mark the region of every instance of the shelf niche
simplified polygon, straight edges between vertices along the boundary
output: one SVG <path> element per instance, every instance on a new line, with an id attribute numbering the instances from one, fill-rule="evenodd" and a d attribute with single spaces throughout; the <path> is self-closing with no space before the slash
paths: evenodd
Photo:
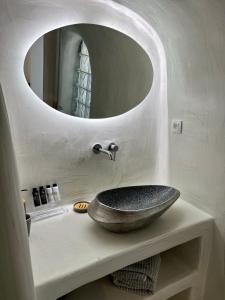
<path id="1" fill-rule="evenodd" d="M 104 300 L 163 300 L 189 300 L 189 292 L 188 288 L 191 288 L 193 282 L 194 283 L 198 267 L 200 252 L 200 238 L 196 238 L 192 240 L 172 248 L 161 253 L 162 260 L 159 275 L 156 291 L 154 295 L 146 296 L 141 296 L 121 290 L 113 285 L 109 276 L 107 276 L 93 282 L 87 284 L 60 298 L 57 300 L 90 300 L 88 299 L 97 300 L 101 299 Z"/>

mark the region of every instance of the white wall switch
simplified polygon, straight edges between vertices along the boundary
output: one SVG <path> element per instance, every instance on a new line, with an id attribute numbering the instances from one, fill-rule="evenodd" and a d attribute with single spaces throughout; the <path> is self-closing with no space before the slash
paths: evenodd
<path id="1" fill-rule="evenodd" d="M 181 120 L 172 120 L 171 126 L 172 132 L 172 133 L 177 134 L 182 134 L 183 126 L 183 121 Z"/>

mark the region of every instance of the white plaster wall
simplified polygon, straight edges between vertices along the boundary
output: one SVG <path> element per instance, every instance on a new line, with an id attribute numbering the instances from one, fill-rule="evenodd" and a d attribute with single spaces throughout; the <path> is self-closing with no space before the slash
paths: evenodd
<path id="1" fill-rule="evenodd" d="M 0 203 L 0 300 L 10 300 L 14 299 L 21 300 L 34 300 L 35 298 L 30 256 L 27 230 L 26 226 L 24 208 L 21 201 L 15 157 L 10 130 L 9 121 L 2 89 L 0 84 L 0 134 L 1 138 L 0 149 L 0 163 L 1 167 L 0 172 L 0 192 L 1 196 Z"/>
<path id="2" fill-rule="evenodd" d="M 182 198 L 212 214 L 216 219 L 216 224 L 214 230 L 213 252 L 211 258 L 208 280 L 206 288 L 205 299 L 221 300 L 225 298 L 224 284 L 225 280 L 224 256 L 225 228 L 225 134 L 224 128 L 225 124 L 225 25 L 225 1 L 221 0 L 209 1 L 211 0 L 185 1 L 174 0 L 166 1 L 127 1 L 120 2 L 136 11 L 152 23 L 161 38 L 166 51 L 168 74 L 168 96 L 169 122 L 173 119 L 182 119 L 184 123 L 183 135 L 169 135 L 169 175 L 171 184 L 181 189 Z"/>
<path id="3" fill-rule="evenodd" d="M 161 145 L 162 151 L 166 151 L 165 127 L 164 134 L 161 120 L 167 120 L 166 109 L 168 105 L 163 105 L 163 110 L 156 109 L 166 101 L 166 72 L 165 57 L 160 40 L 150 25 L 145 22 L 132 12 L 111 1 L 86 1 L 84 6 L 82 1 L 56 1 L 40 2 L 14 1 L 9 1 L 2 1 L 1 20 L 5 19 L 4 24 L 1 28 L 1 46 L 0 77 L 6 92 L 7 105 L 9 110 L 20 173 L 22 187 L 30 188 L 37 185 L 49 183 L 57 181 L 61 187 L 64 198 L 93 194 L 101 190 L 114 186 L 138 183 L 142 182 L 144 177 L 146 182 L 163 180 L 167 172 L 162 169 L 162 165 L 166 171 L 166 154 L 163 160 L 159 159 L 157 148 Z M 95 23 L 114 28 L 128 35 L 142 45 L 144 49 L 151 59 L 154 71 L 154 78 L 152 88 L 146 100 L 136 108 L 118 117 L 99 120 L 87 120 L 75 118 L 61 113 L 48 106 L 39 99 L 28 86 L 23 75 L 23 59 L 31 44 L 45 32 L 66 25 L 75 23 Z M 92 154 L 91 148 L 97 142 L 101 142 L 106 147 L 111 141 L 116 142 L 120 148 L 116 162 L 109 161 L 105 156 Z M 146 131 L 148 127 L 148 133 L 144 136 L 139 133 Z"/>
<path id="4" fill-rule="evenodd" d="M 46 31 L 80 20 L 82 14 L 87 12 L 83 1 L 78 5 L 79 1 L 43 1 L 1 0 L 0 21 L 0 79 L 3 83 L 10 115 L 22 183 L 29 186 L 47 181 L 57 180 L 66 187 L 66 195 L 85 194 L 95 192 L 99 189 L 121 184 L 164 182 L 157 168 L 161 169 L 159 155 L 163 161 L 166 151 L 160 145 L 163 135 L 166 141 L 165 131 L 160 130 L 156 136 L 155 131 L 159 129 L 160 119 L 157 101 L 144 101 L 140 106 L 128 113 L 119 117 L 101 121 L 73 119 L 54 111 L 39 100 L 25 85 L 25 80 L 21 75 L 23 63 L 22 59 L 32 42 Z M 168 91 L 169 119 L 178 118 L 184 120 L 184 135 L 169 136 L 169 162 L 170 182 L 181 190 L 183 198 L 209 212 L 216 217 L 214 249 L 205 299 L 224 300 L 224 284 L 225 192 L 224 188 L 225 170 L 225 140 L 224 136 L 225 110 L 225 87 L 224 83 L 225 71 L 225 20 L 224 16 L 225 0 L 191 0 L 187 1 L 169 0 L 122 0 L 117 1 L 133 9 L 154 26 L 162 41 L 166 53 L 168 72 Z M 90 149 L 93 143 L 103 140 L 105 145 L 112 139 L 121 146 L 118 161 L 114 164 L 100 156 L 92 156 Z M 98 21 L 104 25 L 112 25 L 122 27 L 124 31 L 132 36 L 135 31 L 132 23 L 126 23 L 127 19 L 117 14 L 118 20 L 115 25 L 115 20 L 108 15 L 111 8 L 98 10 L 95 1 L 86 1 L 98 14 Z M 160 49 L 152 49 L 150 39 L 146 39 L 146 33 L 143 27 L 137 39 L 147 51 L 153 55 L 153 69 L 158 61 Z M 157 75 L 150 95 L 151 99 L 160 98 L 155 88 L 161 76 Z M 99 5 L 103 3 L 114 6 L 112 1 L 99 1 Z M 94 17 L 93 13 L 87 21 Z"/>

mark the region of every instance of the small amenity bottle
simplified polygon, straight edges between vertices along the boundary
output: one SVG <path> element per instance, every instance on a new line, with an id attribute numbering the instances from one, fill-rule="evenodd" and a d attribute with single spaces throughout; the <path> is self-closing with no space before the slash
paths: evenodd
<path id="1" fill-rule="evenodd" d="M 50 185 L 46 185 L 46 192 L 48 200 L 48 203 L 53 203 L 56 201 L 54 199 L 52 187 Z"/>
<path id="2" fill-rule="evenodd" d="M 44 187 L 42 186 L 39 187 L 39 191 L 41 202 L 41 204 L 47 204 L 47 199 Z"/>
<path id="3" fill-rule="evenodd" d="M 33 188 L 32 191 L 34 206 L 37 207 L 35 206 L 40 206 L 41 204 L 40 199 L 39 192 L 37 188 Z"/>
<path id="4" fill-rule="evenodd" d="M 61 200 L 61 199 L 58 186 L 56 183 L 54 183 L 52 188 L 54 200 L 57 202 Z"/>

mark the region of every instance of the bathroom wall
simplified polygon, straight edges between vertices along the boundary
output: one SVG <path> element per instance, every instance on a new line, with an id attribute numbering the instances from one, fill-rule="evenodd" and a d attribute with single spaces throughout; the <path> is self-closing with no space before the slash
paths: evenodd
<path id="1" fill-rule="evenodd" d="M 160 36 L 166 50 L 168 73 L 168 96 L 169 122 L 173 119 L 183 119 L 183 135 L 169 135 L 169 167 L 170 183 L 181 190 L 182 198 L 213 215 L 216 223 L 214 230 L 213 250 L 206 290 L 205 299 L 223 300 L 225 296 L 224 285 L 225 280 L 224 273 L 225 211 L 225 105 L 225 20 L 224 16 L 225 6 L 225 1 L 198 0 L 182 1 L 175 0 L 167 1 L 141 1 L 119 1 L 135 10 L 152 23 Z"/>
<path id="2" fill-rule="evenodd" d="M 15 153 L 13 148 L 9 122 L 2 88 L 0 83 L 0 134 L 1 138 L 0 149 L 0 162 L 1 166 L 0 187 L 1 198 L 0 207 L 0 271 L 0 299 L 9 300 L 13 299 L 22 300 L 35 300 L 34 287 L 29 249 L 29 244 L 24 212 L 24 208 L 20 199 L 20 194 L 18 184 L 18 174 L 16 166 Z"/>
<path id="3" fill-rule="evenodd" d="M 165 183 L 160 163 L 166 157 L 165 144 L 157 140 L 159 121 L 165 122 L 161 110 L 165 109 L 166 101 L 159 106 L 159 98 L 154 85 L 150 97 L 151 101 L 145 101 L 138 107 L 127 114 L 107 121 L 77 120 L 54 111 L 39 100 L 26 86 L 25 78 L 21 77 L 23 65 L 22 58 L 32 43 L 45 32 L 80 19 L 80 14 L 85 14 L 82 1 L 63 1 L 51 0 L 45 1 L 1 0 L 0 19 L 0 76 L 5 92 L 20 173 L 21 187 L 31 187 L 35 184 L 51 183 L 56 180 L 65 188 L 64 192 L 65 198 L 93 194 L 102 189 L 117 185 L 143 183 Z M 225 103 L 224 99 L 225 89 L 224 81 L 225 75 L 225 21 L 224 16 L 225 2 L 221 0 L 197 0 L 182 1 L 176 0 L 123 0 L 105 2 L 113 8 L 115 3 L 121 3 L 137 12 L 154 27 L 162 42 L 166 53 L 168 76 L 168 99 L 169 119 L 182 119 L 184 123 L 183 135 L 169 135 L 169 182 L 181 190 L 182 198 L 212 214 L 216 219 L 213 254 L 206 291 L 205 300 L 222 300 L 224 296 L 224 275 L 225 203 L 224 199 L 225 161 L 225 141 L 223 128 L 225 123 Z M 98 141 L 108 144 L 112 139 L 120 145 L 117 163 L 113 163 L 102 157 L 95 157 L 91 152 L 91 146 Z M 127 22 L 126 17 L 116 16 L 122 19 L 116 25 L 131 33 L 134 29 L 132 23 Z M 98 21 L 109 25 L 115 23 L 108 15 L 109 8 L 101 11 Z M 143 28 L 136 40 L 142 40 L 145 50 L 149 46 L 143 37 L 145 33 Z M 97 9 L 92 0 L 92 8 L 97 15 Z M 152 50 L 156 55 L 154 64 L 158 62 L 156 50 Z M 164 141 L 168 140 L 164 130 Z M 23 36 L 23 42 L 19 42 Z"/>
<path id="4" fill-rule="evenodd" d="M 162 155 L 163 159 L 159 158 L 158 145 L 164 152 L 167 148 L 167 139 L 158 132 L 159 127 L 163 129 L 161 120 L 166 120 L 166 111 L 167 105 L 162 105 L 166 99 L 166 85 L 160 83 L 165 83 L 166 73 L 163 68 L 165 68 L 165 59 L 160 41 L 151 27 L 137 16 L 124 8 L 122 10 L 111 1 L 105 3 L 101 1 L 87 1 L 85 9 L 83 9 L 83 2 L 78 0 L 76 2 L 68 0 L 63 4 L 59 2 L 36 3 L 10 0 L 11 2 L 2 1 L 1 18 L 3 23 L 0 34 L 1 43 L 0 78 L 5 91 L 20 173 L 21 188 L 26 188 L 30 189 L 35 186 L 50 184 L 56 181 L 60 186 L 63 198 L 69 200 L 82 197 L 93 197 L 97 192 L 113 186 L 142 183 L 144 177 L 147 182 L 159 182 L 166 173 L 162 167 L 166 168 L 167 155 Z M 30 46 L 44 33 L 59 27 L 75 23 L 86 23 L 84 22 L 109 26 L 118 29 L 132 37 L 137 43 L 141 43 L 144 50 L 150 55 L 154 70 L 154 81 L 150 92 L 145 101 L 131 111 L 115 118 L 96 120 L 79 119 L 56 111 L 39 99 L 27 85 L 23 72 L 23 60 Z M 106 156 L 93 154 L 92 148 L 95 143 L 100 142 L 105 148 L 112 141 L 117 143 L 120 148 L 116 162 L 109 161 Z M 143 136 L 140 132 L 144 132 L 148 127 L 148 134 Z M 106 17 L 102 19 L 102 8 Z M 30 18 L 26 17 L 29 11 Z"/>

